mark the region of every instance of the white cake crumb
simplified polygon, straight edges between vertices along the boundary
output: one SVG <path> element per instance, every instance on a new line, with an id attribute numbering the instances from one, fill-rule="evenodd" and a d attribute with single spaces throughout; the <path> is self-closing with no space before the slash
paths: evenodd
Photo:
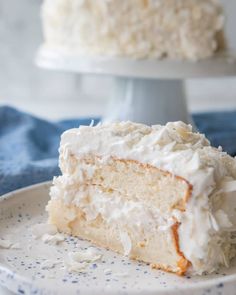
<path id="1" fill-rule="evenodd" d="M 57 245 L 65 240 L 65 236 L 62 234 L 56 233 L 58 234 L 53 235 L 45 234 L 42 236 L 42 241 L 47 244 L 52 245 Z"/>
<path id="2" fill-rule="evenodd" d="M 41 265 L 42 270 L 49 270 L 53 269 L 58 265 L 61 263 L 61 262 L 49 260 L 45 260 L 47 261 L 44 261 Z"/>
<path id="3" fill-rule="evenodd" d="M 16 243 L 10 240 L 2 238 L 0 238 L 0 249 L 16 249 L 16 250 L 21 248 L 19 243 L 18 242 Z"/>
<path id="4" fill-rule="evenodd" d="M 65 236 L 62 234 L 58 233 L 57 227 L 55 225 L 49 224 L 40 223 L 33 226 L 30 228 L 32 235 L 35 239 L 40 239 L 45 243 L 51 245 L 57 245 L 65 240 Z"/>
<path id="5" fill-rule="evenodd" d="M 40 238 L 44 235 L 46 234 L 50 235 L 54 235 L 58 233 L 57 227 L 55 225 L 44 223 L 38 223 L 40 224 L 33 225 L 30 229 L 32 234 L 35 239 L 39 239 Z"/>
<path id="6" fill-rule="evenodd" d="M 72 259 L 77 262 L 85 262 L 89 263 L 97 261 L 101 259 L 102 257 L 102 256 L 95 248 L 91 247 L 85 250 L 81 250 L 76 252 L 73 252 L 69 253 Z"/>
<path id="7" fill-rule="evenodd" d="M 18 242 L 11 245 L 11 249 L 16 249 L 14 250 L 21 249 L 21 247 L 19 243 Z"/>
<path id="8" fill-rule="evenodd" d="M 64 261 L 64 265 L 67 271 L 68 270 L 70 272 L 76 272 L 80 273 L 82 272 L 86 272 L 86 268 L 88 267 L 88 263 L 86 262 L 79 262 L 75 261 L 71 255 L 71 253 L 69 253 L 68 256 L 67 260 Z"/>
<path id="9" fill-rule="evenodd" d="M 3 239 L 0 239 L 0 249 L 10 249 L 13 244 L 11 241 Z"/>
<path id="10" fill-rule="evenodd" d="M 91 248 L 86 249 L 68 253 L 68 257 L 66 261 L 65 260 L 65 265 L 68 271 L 77 272 L 86 272 L 86 269 L 90 264 L 99 260 L 103 257 L 102 256 L 96 249 L 91 247 Z"/>

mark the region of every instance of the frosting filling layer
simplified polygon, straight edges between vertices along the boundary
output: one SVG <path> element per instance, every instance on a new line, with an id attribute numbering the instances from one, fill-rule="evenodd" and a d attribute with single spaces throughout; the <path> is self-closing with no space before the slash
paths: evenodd
<path id="1" fill-rule="evenodd" d="M 67 198 L 68 191 L 63 189 L 63 176 L 58 178 L 54 181 L 55 186 L 52 188 L 51 193 L 52 199 L 57 199 L 62 200 L 65 204 L 70 205 L 72 204 L 78 207 L 85 215 L 85 219 L 89 222 L 95 220 L 100 215 L 106 223 L 108 223 L 111 227 L 114 226 L 118 227 L 120 234 L 120 238 L 124 248 L 126 255 L 129 255 L 132 245 L 129 235 L 129 231 L 136 236 L 137 241 L 147 240 L 150 236 L 160 231 L 170 231 L 172 226 L 176 223 L 169 213 L 165 215 L 156 208 L 144 205 L 144 204 L 138 201 L 125 201 L 126 197 L 121 195 L 117 192 L 107 192 L 103 190 L 103 188 L 96 186 L 87 186 L 75 187 L 73 192 L 72 187 L 69 193 L 70 195 L 70 203 Z"/>

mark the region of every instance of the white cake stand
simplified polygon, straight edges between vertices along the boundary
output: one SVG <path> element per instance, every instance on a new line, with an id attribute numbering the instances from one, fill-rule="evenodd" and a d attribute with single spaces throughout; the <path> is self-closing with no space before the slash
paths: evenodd
<path id="1" fill-rule="evenodd" d="M 124 58 L 75 55 L 56 50 L 52 50 L 42 47 L 39 52 L 36 61 L 37 65 L 49 69 L 68 71 L 78 73 L 113 75 L 116 83 L 113 92 L 113 97 L 111 97 L 106 113 L 104 113 L 103 121 L 130 120 L 150 125 L 158 123 L 163 124 L 169 121 L 181 120 L 185 122 L 192 122 L 188 112 L 184 87 L 184 79 L 197 78 L 236 76 L 236 54 L 229 51 L 215 55 L 213 58 L 202 61 L 195 62 L 183 61 L 177 61 L 165 59 L 161 60 L 139 60 Z"/>

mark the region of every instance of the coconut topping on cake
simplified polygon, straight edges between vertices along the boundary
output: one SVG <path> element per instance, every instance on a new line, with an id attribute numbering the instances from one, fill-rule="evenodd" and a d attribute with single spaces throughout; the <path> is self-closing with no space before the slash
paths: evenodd
<path id="1" fill-rule="evenodd" d="M 93 54 L 113 56 L 126 56 L 138 58 L 144 58 L 149 57 L 156 58 L 167 57 L 175 59 L 185 59 L 196 60 L 206 58 L 212 56 L 222 45 L 222 35 L 224 24 L 224 17 L 222 8 L 218 0 L 105 0 L 45 0 L 43 5 L 42 14 L 45 42 L 45 46 L 51 49 L 56 49 L 68 54 Z"/>

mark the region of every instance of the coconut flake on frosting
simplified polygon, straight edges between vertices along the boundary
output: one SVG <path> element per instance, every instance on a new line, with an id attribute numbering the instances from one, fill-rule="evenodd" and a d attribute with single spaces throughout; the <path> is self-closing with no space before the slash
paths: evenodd
<path id="1" fill-rule="evenodd" d="M 222 8 L 218 0 L 117 0 L 45 0 L 42 9 L 42 14 L 45 42 L 45 46 L 51 49 L 58 49 L 68 54 L 95 54 L 113 56 L 126 56 L 138 58 L 150 57 L 155 58 L 168 57 L 176 59 L 185 59 L 196 60 L 210 57 L 221 47 L 218 34 L 223 31 L 225 20 Z"/>

